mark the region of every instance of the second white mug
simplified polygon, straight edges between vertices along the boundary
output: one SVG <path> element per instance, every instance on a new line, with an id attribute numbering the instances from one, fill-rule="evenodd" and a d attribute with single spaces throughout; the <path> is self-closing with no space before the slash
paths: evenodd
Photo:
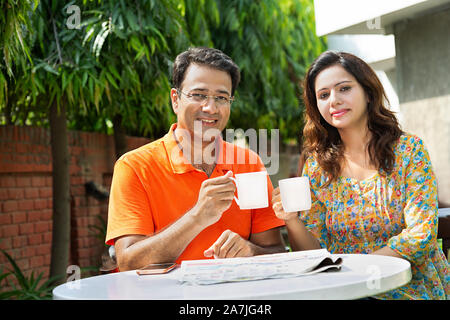
<path id="1" fill-rule="evenodd" d="M 311 197 L 308 177 L 296 177 L 294 178 L 283 179 L 279 181 L 280 192 L 283 208 L 285 212 L 294 212 L 308 210 L 311 208 Z"/>

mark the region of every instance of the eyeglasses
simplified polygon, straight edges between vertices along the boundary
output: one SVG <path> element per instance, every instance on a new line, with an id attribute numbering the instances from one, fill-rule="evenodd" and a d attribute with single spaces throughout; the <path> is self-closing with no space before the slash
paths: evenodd
<path id="1" fill-rule="evenodd" d="M 186 96 L 189 100 L 195 103 L 202 104 L 207 103 L 207 102 L 209 98 L 213 98 L 215 102 L 216 106 L 223 107 L 230 106 L 234 99 L 233 97 L 224 96 L 206 95 L 198 93 L 185 93 L 178 89 L 177 92 L 182 94 Z"/>

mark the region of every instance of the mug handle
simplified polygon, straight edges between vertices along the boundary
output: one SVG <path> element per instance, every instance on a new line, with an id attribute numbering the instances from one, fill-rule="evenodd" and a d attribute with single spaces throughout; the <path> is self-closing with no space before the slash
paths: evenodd
<path id="1" fill-rule="evenodd" d="M 234 199 L 239 207 L 240 207 L 239 200 L 235 195 L 234 198 Z M 236 185 L 237 188 L 237 183 L 235 178 L 233 177 L 228 177 L 232 180 L 233 180 Z"/>

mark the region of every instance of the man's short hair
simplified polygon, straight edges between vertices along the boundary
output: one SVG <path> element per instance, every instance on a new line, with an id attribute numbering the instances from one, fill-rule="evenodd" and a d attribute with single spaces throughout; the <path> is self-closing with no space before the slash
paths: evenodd
<path id="1" fill-rule="evenodd" d="M 172 79 L 172 84 L 174 88 L 181 89 L 182 82 L 184 81 L 186 71 L 191 63 L 202 65 L 215 69 L 226 72 L 230 75 L 232 83 L 232 90 L 231 95 L 233 96 L 236 88 L 240 80 L 240 74 L 239 67 L 234 63 L 232 59 L 221 51 L 217 49 L 205 47 L 196 47 L 194 48 L 190 48 L 176 57 L 173 68 Z"/>

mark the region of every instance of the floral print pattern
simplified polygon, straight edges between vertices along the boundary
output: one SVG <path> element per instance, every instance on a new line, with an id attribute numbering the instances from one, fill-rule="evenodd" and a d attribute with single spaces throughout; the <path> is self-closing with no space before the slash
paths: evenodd
<path id="1" fill-rule="evenodd" d="M 300 217 L 306 226 L 318 239 L 322 247 L 326 248 L 332 253 L 370 253 L 383 247 L 388 246 L 411 263 L 412 280 L 406 285 L 375 297 L 383 299 L 448 299 L 450 288 L 449 265 L 436 240 L 438 219 L 437 208 L 437 185 L 428 154 L 421 139 L 413 135 L 406 134 L 401 136 L 395 147 L 395 165 L 391 174 L 386 174 L 382 169 L 372 177 L 360 181 L 342 176 L 325 187 L 327 176 L 312 156 L 308 158 L 303 169 L 303 175 L 309 177 L 311 190 L 312 206 L 310 210 L 301 213 Z"/>

